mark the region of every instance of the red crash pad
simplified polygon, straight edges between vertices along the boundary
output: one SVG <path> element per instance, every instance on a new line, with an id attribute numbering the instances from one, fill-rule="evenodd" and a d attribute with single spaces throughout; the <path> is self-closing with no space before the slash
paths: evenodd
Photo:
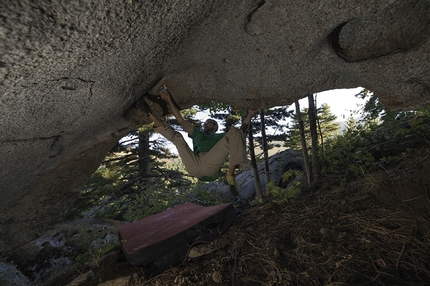
<path id="1" fill-rule="evenodd" d="M 202 242 L 209 242 L 218 238 L 229 228 L 237 214 L 233 207 L 230 203 L 213 206 L 209 207 L 205 207 L 190 203 L 186 203 L 176 207 L 140 220 L 120 228 L 119 235 L 122 242 L 123 251 L 128 262 L 135 266 L 141 267 L 147 277 L 151 277 L 160 273 L 169 268 L 180 264 L 185 260 L 192 245 Z"/>

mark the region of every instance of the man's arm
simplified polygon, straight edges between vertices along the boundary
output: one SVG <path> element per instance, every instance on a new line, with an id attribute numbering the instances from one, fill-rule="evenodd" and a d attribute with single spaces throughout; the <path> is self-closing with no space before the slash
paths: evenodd
<path id="1" fill-rule="evenodd" d="M 240 128 L 243 131 L 241 132 L 246 132 L 250 123 L 251 123 L 251 120 L 254 114 L 258 112 L 258 110 L 256 109 L 250 109 L 249 108 L 248 113 L 242 124 Z"/>
<path id="2" fill-rule="evenodd" d="M 167 90 L 167 88 L 163 87 L 160 89 L 159 93 L 162 99 L 166 102 L 168 106 L 170 111 L 172 114 L 183 128 L 189 135 L 192 135 L 194 128 L 194 126 L 189 122 L 184 119 L 178 109 L 173 103 L 171 95 Z"/>

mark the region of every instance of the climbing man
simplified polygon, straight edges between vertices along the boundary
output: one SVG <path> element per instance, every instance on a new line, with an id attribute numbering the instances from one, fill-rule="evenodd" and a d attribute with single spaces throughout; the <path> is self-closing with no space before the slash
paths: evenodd
<path id="1" fill-rule="evenodd" d="M 175 145 L 181 158 L 186 170 L 190 175 L 194 176 L 203 181 L 213 181 L 219 177 L 222 163 L 229 156 L 229 165 L 226 178 L 234 202 L 243 203 L 245 200 L 240 197 L 234 175 L 236 169 L 248 166 L 248 161 L 245 148 L 245 144 L 244 133 L 250 124 L 252 117 L 258 110 L 250 109 L 239 130 L 233 126 L 227 133 L 215 133 L 218 129 L 218 125 L 216 121 L 212 119 L 207 119 L 203 126 L 203 131 L 195 127 L 183 118 L 179 110 L 173 102 L 172 97 L 170 93 L 165 86 L 162 86 L 159 91 L 160 96 L 166 103 L 170 111 L 182 127 L 189 135 L 192 139 L 194 152 L 191 150 L 182 135 L 153 114 L 149 107 L 143 99 L 139 100 L 137 106 L 145 112 L 154 123 L 154 130 L 162 135 Z"/>

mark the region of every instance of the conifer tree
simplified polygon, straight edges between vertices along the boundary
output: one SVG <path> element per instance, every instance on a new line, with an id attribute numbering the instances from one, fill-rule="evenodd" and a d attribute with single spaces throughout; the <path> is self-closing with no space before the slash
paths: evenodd
<path id="1" fill-rule="evenodd" d="M 310 133 L 311 140 L 312 164 L 312 173 L 311 182 L 319 180 L 320 168 L 319 162 L 320 152 L 320 146 L 322 146 L 323 137 L 321 130 L 321 124 L 318 124 L 320 126 L 319 130 L 321 137 L 318 136 L 317 126 L 317 114 L 314 97 L 312 94 L 308 94 L 308 100 L 309 106 L 308 113 Z M 321 140 L 318 139 L 321 138 Z"/>
<path id="2" fill-rule="evenodd" d="M 300 106 L 298 100 L 295 101 L 296 115 L 296 119 L 298 128 L 299 136 L 300 143 L 303 155 L 303 158 L 306 171 L 308 184 L 310 185 L 312 181 L 312 167 L 310 163 L 309 158 L 308 150 L 306 142 L 304 125 L 301 114 L 300 110 Z M 299 149 L 298 147 L 297 150 Z"/>
<path id="3" fill-rule="evenodd" d="M 337 117 L 331 113 L 330 108 L 327 104 L 323 104 L 320 108 L 317 109 L 317 116 L 320 126 L 319 131 L 325 140 L 326 139 L 331 138 L 339 134 L 339 130 L 340 126 L 338 122 L 336 122 Z M 287 132 L 286 136 L 286 140 L 283 146 L 296 150 L 301 150 L 300 138 L 300 134 L 297 116 L 297 114 L 292 116 L 292 121 L 291 128 Z M 301 110 L 301 116 L 303 120 L 304 124 L 305 132 L 305 138 L 306 144 L 309 148 L 311 146 L 310 129 L 308 114 L 309 108 L 305 108 Z"/>
<path id="4" fill-rule="evenodd" d="M 270 181 L 270 174 L 268 150 L 267 137 L 266 131 L 265 114 L 264 109 L 260 109 L 261 132 L 262 136 L 262 146 L 264 157 L 265 172 L 266 178 L 266 190 L 269 190 L 268 185 Z"/>

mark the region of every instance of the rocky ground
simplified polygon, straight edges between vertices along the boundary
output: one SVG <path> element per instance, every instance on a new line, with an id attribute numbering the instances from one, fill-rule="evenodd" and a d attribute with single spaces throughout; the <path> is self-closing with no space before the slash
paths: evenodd
<path id="1" fill-rule="evenodd" d="M 232 227 L 213 245 L 202 245 L 194 253 L 204 251 L 209 253 L 201 256 L 195 254 L 181 265 L 151 279 L 145 278 L 141 270 L 131 266 L 127 263 L 118 246 L 86 264 L 72 275 L 60 275 L 49 280 L 48 285 L 248 285 L 428 285 L 430 276 L 430 148 L 414 156 L 405 155 L 390 169 L 380 168 L 373 173 L 341 187 L 333 187 L 330 179 L 325 179 L 318 188 L 307 190 L 300 196 L 287 202 L 278 202 L 271 196 L 264 203 L 249 207 L 237 217 Z"/>

